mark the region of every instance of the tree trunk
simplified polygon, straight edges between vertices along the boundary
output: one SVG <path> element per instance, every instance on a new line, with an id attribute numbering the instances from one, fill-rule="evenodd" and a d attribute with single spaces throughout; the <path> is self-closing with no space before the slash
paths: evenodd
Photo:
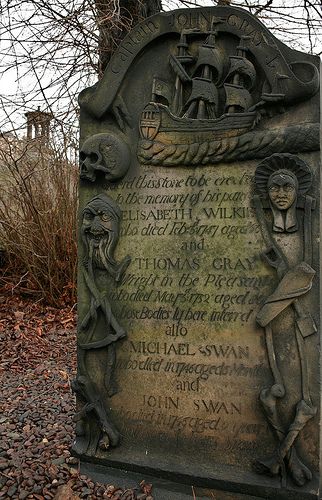
<path id="1" fill-rule="evenodd" d="M 95 0 L 95 4 L 97 16 L 97 23 L 99 31 L 99 36 L 98 49 L 99 57 L 98 70 L 99 78 L 101 78 L 108 63 L 112 55 L 126 34 L 131 30 L 134 25 L 148 17 L 161 11 L 162 5 L 162 0 Z"/>

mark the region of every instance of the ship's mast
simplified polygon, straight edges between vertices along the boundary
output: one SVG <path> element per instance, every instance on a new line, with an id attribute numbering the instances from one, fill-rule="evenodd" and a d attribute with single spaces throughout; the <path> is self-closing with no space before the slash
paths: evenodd
<path id="1" fill-rule="evenodd" d="M 246 36 L 242 36 L 240 39 L 240 43 L 237 47 L 237 56 L 242 58 L 246 58 L 246 54 L 248 50 L 248 49 L 244 43 L 252 37 Z M 245 82 L 244 81 L 243 75 L 237 72 L 233 75 L 233 79 L 232 84 L 236 86 L 241 86 L 243 87 Z M 229 113 L 233 113 L 237 111 L 236 106 L 232 105 L 227 108 L 227 112 Z"/>
<path id="2" fill-rule="evenodd" d="M 210 33 L 205 44 L 208 48 L 213 49 L 215 48 L 216 35 L 218 34 L 216 27 L 221 21 L 215 18 L 212 21 L 212 25 Z M 197 115 L 197 119 L 203 119 L 207 118 L 206 105 L 206 101 L 200 98 L 198 105 Z M 211 69 L 209 65 L 205 64 L 202 69 L 201 78 L 207 81 L 212 81 L 212 73 Z"/>
<path id="3" fill-rule="evenodd" d="M 173 105 L 173 113 L 178 116 L 181 111 L 183 104 L 183 86 L 180 78 L 178 74 L 177 74 L 175 82 L 175 91 Z M 185 57 L 188 46 L 186 39 L 186 34 L 183 30 L 180 37 L 180 41 L 178 45 L 178 54 L 177 58 L 180 60 L 184 55 Z"/>
<path id="4" fill-rule="evenodd" d="M 192 88 L 190 97 L 187 103 L 187 109 L 183 117 L 198 119 L 212 119 L 216 118 L 218 102 L 218 92 L 216 86 L 221 77 L 223 64 L 221 53 L 216 45 L 216 37 L 218 33 L 216 25 L 223 21 L 219 18 L 212 18 L 211 29 L 205 42 L 200 46 L 199 51 L 197 66 L 195 70 L 195 74 L 199 71 L 200 76 L 194 76 L 192 80 Z"/>
<path id="5" fill-rule="evenodd" d="M 180 116 L 183 106 L 183 87 L 182 76 L 187 79 L 190 78 L 185 73 L 183 66 L 183 64 L 190 63 L 193 61 L 193 57 L 187 52 L 188 46 L 187 39 L 187 35 L 199 32 L 199 29 L 194 29 L 190 30 L 182 30 L 179 43 L 177 44 L 178 50 L 178 54 L 174 58 L 176 62 L 176 70 L 175 90 L 172 108 L 173 115 Z"/>

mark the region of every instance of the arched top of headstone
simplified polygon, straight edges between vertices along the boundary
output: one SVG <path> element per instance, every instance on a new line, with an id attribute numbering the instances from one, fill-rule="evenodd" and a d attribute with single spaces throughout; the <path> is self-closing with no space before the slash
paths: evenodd
<path id="1" fill-rule="evenodd" d="M 115 104 L 123 81 L 139 55 L 152 44 L 163 43 L 168 38 L 177 39 L 178 54 L 169 51 L 169 62 L 175 74 L 181 73 L 181 78 L 192 76 L 182 70 L 185 66 L 182 53 L 189 53 L 189 45 L 199 43 L 199 48 L 210 37 L 219 41 L 219 51 L 223 59 L 223 74 L 218 74 L 221 79 L 234 76 L 234 68 L 229 68 L 227 61 L 235 55 L 235 59 L 244 55 L 255 65 L 255 69 L 248 67 L 239 68 L 243 73 L 243 78 L 253 85 L 260 86 L 259 92 L 261 100 L 288 105 L 309 98 L 316 93 L 319 87 L 319 79 L 318 72 L 319 58 L 291 49 L 279 40 L 255 17 L 246 11 L 239 8 L 224 6 L 202 8 L 182 9 L 155 15 L 136 25 L 119 46 L 107 67 L 103 79 L 93 87 L 86 89 L 80 94 L 79 101 L 81 108 L 96 119 L 101 119 L 112 106 L 122 107 L 122 103 Z M 199 58 L 205 56 L 199 49 Z M 231 51 L 236 48 L 237 39 L 237 54 Z M 212 66 L 217 64 L 212 60 Z M 241 66 L 240 60 L 236 62 Z"/>

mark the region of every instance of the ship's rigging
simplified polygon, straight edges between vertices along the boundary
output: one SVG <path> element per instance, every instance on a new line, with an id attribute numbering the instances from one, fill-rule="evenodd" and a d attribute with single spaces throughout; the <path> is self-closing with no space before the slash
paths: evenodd
<path id="1" fill-rule="evenodd" d="M 251 129 L 257 122 L 260 115 L 258 111 L 258 104 L 254 105 L 251 93 L 257 77 L 255 67 L 248 57 L 247 36 L 242 36 L 234 54 L 227 54 L 222 45 L 217 44 L 219 35 L 218 30 L 223 20 L 213 17 L 210 31 L 205 33 L 197 29 L 185 30 L 181 32 L 176 54 L 170 54 L 169 62 L 175 76 L 174 87 L 157 77 L 153 79 L 151 100 L 142 113 L 140 123 L 140 131 L 142 138 L 152 139 L 160 132 L 167 134 L 175 132 L 177 136 L 184 133 L 186 142 L 193 142 L 193 133 L 204 134 L 219 138 L 228 131 L 230 135 L 239 135 Z M 195 47 L 202 36 L 204 38 L 195 54 Z M 194 56 L 189 50 L 193 40 L 197 40 L 193 48 Z"/>

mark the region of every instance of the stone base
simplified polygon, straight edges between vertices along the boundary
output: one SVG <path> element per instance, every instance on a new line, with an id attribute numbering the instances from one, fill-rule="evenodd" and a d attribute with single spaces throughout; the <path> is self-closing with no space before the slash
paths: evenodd
<path id="1" fill-rule="evenodd" d="M 251 472 L 242 476 L 236 469 L 229 471 L 224 468 L 220 471 L 200 470 L 196 475 L 196 465 L 182 464 L 179 470 L 170 470 L 160 464 L 155 468 L 149 459 L 130 462 L 126 460 L 126 454 L 118 456 L 116 461 L 115 450 L 113 450 L 113 458 L 102 463 L 95 463 L 95 458 L 81 457 L 81 472 L 99 482 L 106 483 L 111 483 L 121 487 L 137 487 L 142 480 L 153 484 L 153 495 L 156 500 L 191 500 L 195 495 L 196 499 L 215 498 L 219 500 L 256 500 L 272 498 L 279 500 L 318 500 L 319 496 L 316 494 L 318 481 L 315 477 L 308 486 L 301 488 L 288 484 L 286 488 L 282 488 L 280 479 L 258 475 Z M 190 468 L 194 470 L 194 474 Z"/>
<path id="2" fill-rule="evenodd" d="M 206 489 L 187 484 L 176 483 L 169 480 L 143 473 L 137 473 L 99 465 L 86 462 L 81 462 L 81 473 L 90 477 L 95 481 L 103 483 L 107 482 L 122 488 L 133 488 L 138 486 L 142 480 L 153 485 L 152 493 L 154 500 L 192 500 L 195 494 L 196 500 L 210 499 L 225 500 L 260 500 L 260 497 L 247 495 L 234 492 L 228 492 L 220 490 Z"/>

